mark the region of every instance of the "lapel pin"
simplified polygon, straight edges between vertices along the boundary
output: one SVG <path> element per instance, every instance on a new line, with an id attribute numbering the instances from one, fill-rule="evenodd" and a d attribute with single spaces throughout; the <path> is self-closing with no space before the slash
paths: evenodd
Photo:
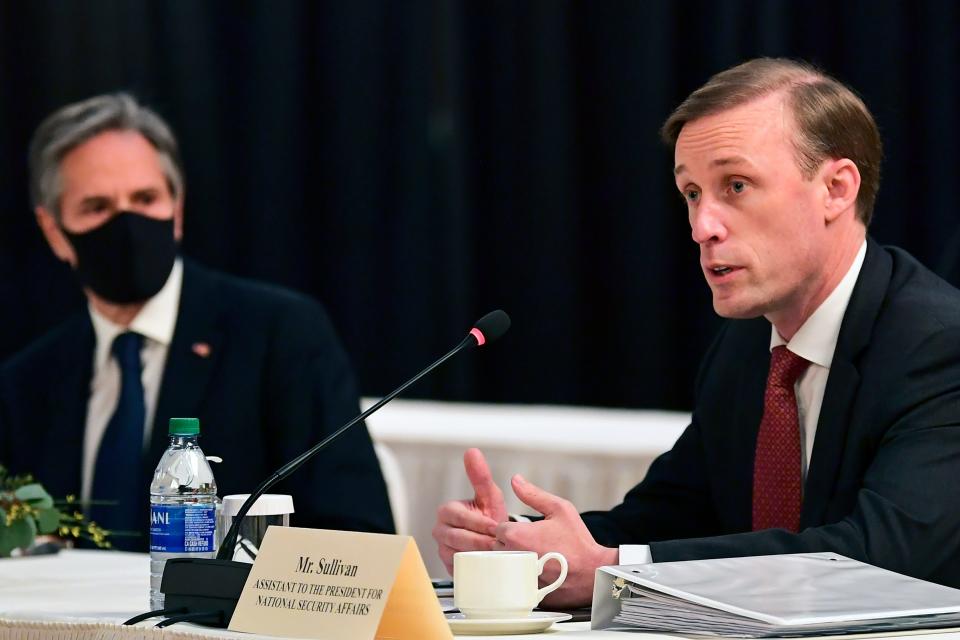
<path id="1" fill-rule="evenodd" d="M 199 357 L 204 358 L 208 358 L 211 354 L 211 348 L 209 344 L 205 342 L 197 342 L 192 345 L 191 349 L 193 353 Z"/>

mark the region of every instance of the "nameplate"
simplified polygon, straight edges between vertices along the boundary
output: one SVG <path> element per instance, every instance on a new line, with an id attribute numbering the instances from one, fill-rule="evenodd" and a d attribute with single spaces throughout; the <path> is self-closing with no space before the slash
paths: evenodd
<path id="1" fill-rule="evenodd" d="M 268 529 L 229 626 L 229 630 L 269 635 L 328 639 L 423 638 L 427 640 L 452 640 L 452 635 L 432 586 L 415 541 L 410 536 L 402 536 L 273 526 Z"/>

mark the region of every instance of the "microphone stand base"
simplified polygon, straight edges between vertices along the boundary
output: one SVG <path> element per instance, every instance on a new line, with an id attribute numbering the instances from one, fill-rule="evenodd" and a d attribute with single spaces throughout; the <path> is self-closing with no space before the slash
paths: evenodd
<path id="1" fill-rule="evenodd" d="M 180 609 L 186 614 L 212 614 L 202 620 L 190 620 L 208 626 L 226 628 L 229 624 L 252 566 L 248 563 L 227 560 L 188 558 L 173 558 L 166 561 L 161 583 L 161 591 L 164 595 L 164 608 L 169 609 Z"/>

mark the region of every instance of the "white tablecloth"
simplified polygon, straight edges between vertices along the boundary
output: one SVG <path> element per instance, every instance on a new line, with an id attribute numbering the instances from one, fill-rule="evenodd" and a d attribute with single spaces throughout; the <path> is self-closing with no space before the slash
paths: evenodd
<path id="1" fill-rule="evenodd" d="M 136 627 L 120 627 L 123 621 L 146 610 L 149 584 L 149 560 L 146 554 L 98 551 L 66 551 L 54 557 L 0 559 L 0 640 L 145 640 L 159 638 L 173 640 L 204 640 L 208 638 L 234 638 L 244 640 L 268 640 L 267 636 L 244 634 L 183 624 L 160 630 L 151 627 L 156 621 L 143 623 Z M 556 640 L 592 639 L 597 640 L 679 640 L 685 636 L 658 634 L 591 631 L 588 623 L 554 624 L 545 634 L 508 636 L 517 640 L 534 640 L 552 637 Z M 931 640 L 960 640 L 960 632 L 931 633 Z M 875 634 L 851 637 L 835 636 L 828 640 L 862 640 L 866 638 L 892 638 L 892 635 Z M 505 636 L 468 636 L 472 638 L 501 638 Z"/>
<path id="2" fill-rule="evenodd" d="M 56 556 L 4 559 L 0 560 L 0 640 L 144 640 L 158 638 L 189 640 L 223 637 L 251 640 L 266 640 L 266 636 L 236 633 L 221 629 L 211 629 L 183 623 L 161 630 L 154 629 L 155 620 L 142 623 L 136 627 L 120 627 L 123 621 L 148 610 L 149 558 L 146 554 L 99 551 L 65 551 Z M 613 632 L 589 632 L 589 623 L 568 623 L 554 626 L 556 630 L 546 635 L 563 634 L 563 638 L 624 638 Z M 543 634 L 512 636 L 515 638 L 544 638 Z"/>
<path id="3" fill-rule="evenodd" d="M 619 503 L 625 493 L 643 478 L 653 458 L 671 447 L 690 420 L 687 413 L 660 411 L 602 409 L 577 407 L 477 404 L 395 400 L 367 420 L 371 435 L 381 448 L 385 447 L 394 460 L 383 468 L 399 497 L 392 496 L 402 531 L 415 537 L 431 576 L 447 576 L 431 536 L 437 506 L 448 500 L 472 497 L 472 490 L 463 470 L 462 453 L 469 447 L 480 447 L 487 456 L 494 477 L 506 494 L 508 510 L 515 513 L 531 513 L 530 509 L 519 502 L 509 489 L 509 477 L 516 472 L 545 489 L 571 500 L 580 510 L 605 509 Z M 364 407 L 373 403 L 365 399 Z"/>

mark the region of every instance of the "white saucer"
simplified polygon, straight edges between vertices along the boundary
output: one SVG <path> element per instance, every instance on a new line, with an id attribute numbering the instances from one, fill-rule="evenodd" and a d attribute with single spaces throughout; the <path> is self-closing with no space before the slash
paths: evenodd
<path id="1" fill-rule="evenodd" d="M 446 618 L 454 634 L 461 635 L 503 635 L 527 633 L 538 633 L 547 629 L 555 622 L 561 622 L 571 618 L 572 614 L 534 611 L 528 617 L 497 619 L 468 619 L 461 613 L 446 614 Z"/>

